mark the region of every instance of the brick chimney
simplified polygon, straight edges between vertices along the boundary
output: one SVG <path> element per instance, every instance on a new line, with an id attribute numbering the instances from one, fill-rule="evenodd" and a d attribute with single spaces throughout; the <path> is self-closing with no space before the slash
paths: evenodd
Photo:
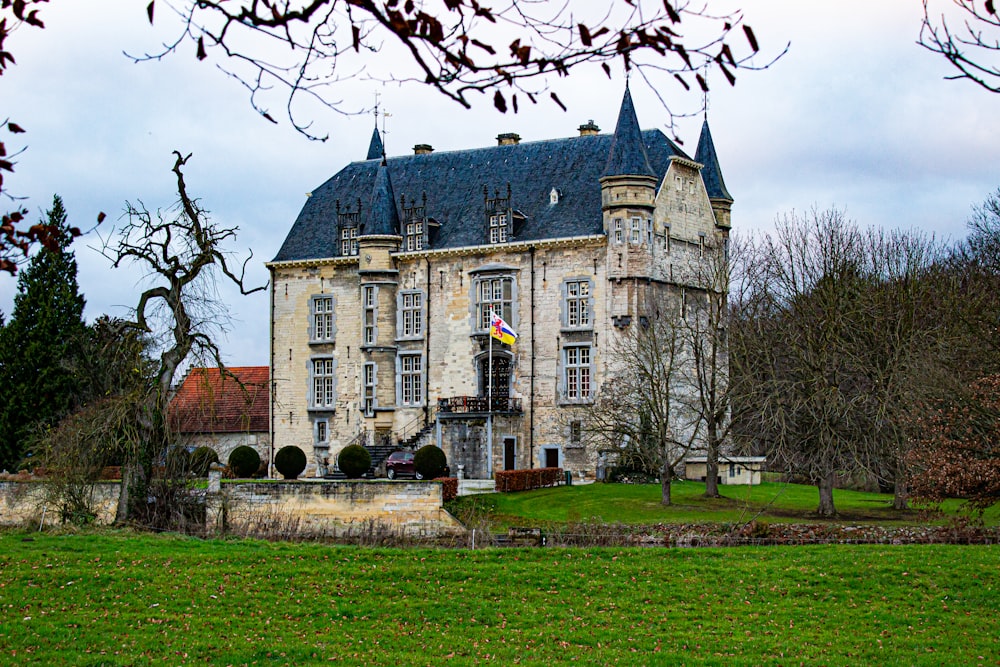
<path id="1" fill-rule="evenodd" d="M 414 155 L 420 155 L 429 154 L 433 152 L 433 147 L 428 144 L 418 144 L 413 147 Z"/>
<path id="2" fill-rule="evenodd" d="M 498 146 L 509 145 L 515 145 L 519 144 L 521 138 L 519 134 L 513 133 L 503 133 L 496 136 Z"/>

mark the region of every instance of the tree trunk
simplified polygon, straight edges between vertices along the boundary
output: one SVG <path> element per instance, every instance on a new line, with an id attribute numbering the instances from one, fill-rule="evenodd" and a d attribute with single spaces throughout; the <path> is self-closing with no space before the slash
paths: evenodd
<path id="1" fill-rule="evenodd" d="M 908 503 L 909 495 L 906 474 L 902 464 L 896 466 L 895 478 L 893 508 L 896 510 L 906 510 L 910 508 Z"/>
<path id="2" fill-rule="evenodd" d="M 719 497 L 718 482 L 718 472 L 719 468 L 718 463 L 718 444 L 716 430 L 713 424 L 708 427 L 707 442 L 706 481 L 705 497 L 711 498 L 715 498 Z"/>
<path id="3" fill-rule="evenodd" d="M 834 505 L 833 492 L 835 477 L 835 471 L 830 471 L 819 478 L 817 485 L 819 493 L 819 505 L 816 512 L 821 516 L 833 516 L 837 513 Z"/>
<path id="4" fill-rule="evenodd" d="M 665 506 L 671 505 L 671 489 L 672 469 L 666 464 L 664 464 L 661 470 L 661 504 Z"/>

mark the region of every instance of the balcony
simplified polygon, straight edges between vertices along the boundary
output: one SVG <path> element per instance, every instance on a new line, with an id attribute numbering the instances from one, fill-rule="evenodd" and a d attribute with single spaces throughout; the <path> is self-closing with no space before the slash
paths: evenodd
<path id="1" fill-rule="evenodd" d="M 442 398 L 438 400 L 438 414 L 442 419 L 450 416 L 471 415 L 486 415 L 491 412 L 495 414 L 516 415 L 522 414 L 521 399 L 505 397 L 493 397 L 491 401 L 488 397 L 471 396 L 460 396 L 456 397 Z"/>

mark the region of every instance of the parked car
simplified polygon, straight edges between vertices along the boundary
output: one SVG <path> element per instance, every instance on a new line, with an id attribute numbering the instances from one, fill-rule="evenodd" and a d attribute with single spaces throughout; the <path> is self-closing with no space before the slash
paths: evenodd
<path id="1" fill-rule="evenodd" d="M 414 462 L 414 453 L 406 451 L 397 451 L 390 454 L 385 463 L 387 476 L 390 480 L 402 476 L 411 476 L 421 480 L 423 476 L 415 471 Z"/>

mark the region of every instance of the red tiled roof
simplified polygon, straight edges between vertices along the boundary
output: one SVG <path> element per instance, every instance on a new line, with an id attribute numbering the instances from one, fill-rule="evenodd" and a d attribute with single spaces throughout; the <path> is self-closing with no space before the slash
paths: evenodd
<path id="1" fill-rule="evenodd" d="M 171 428 L 180 433 L 229 433 L 264 432 L 268 430 L 268 396 L 269 372 L 267 367 L 232 367 L 223 372 L 216 368 L 192 368 L 186 376 L 171 401 L 168 411 Z"/>

